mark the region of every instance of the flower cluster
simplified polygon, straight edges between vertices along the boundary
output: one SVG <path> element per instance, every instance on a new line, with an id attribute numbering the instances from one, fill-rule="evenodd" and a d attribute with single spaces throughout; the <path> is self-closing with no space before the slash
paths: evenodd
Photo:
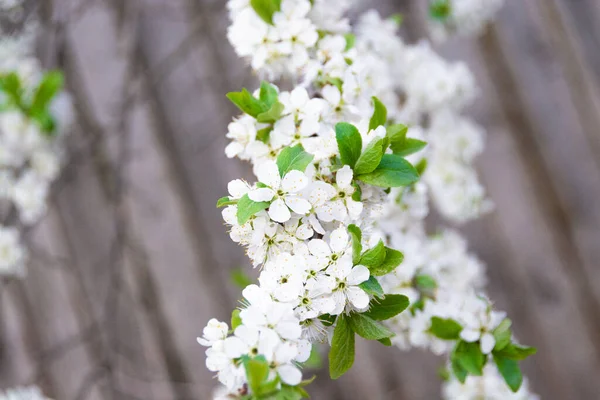
<path id="1" fill-rule="evenodd" d="M 26 387 L 17 387 L 9 389 L 5 391 L 0 391 L 0 400 L 51 400 L 44 396 L 40 389 L 36 386 L 30 386 Z"/>
<path id="2" fill-rule="evenodd" d="M 505 0 L 431 0 L 430 11 L 432 17 L 429 24 L 432 37 L 439 42 L 443 41 L 454 35 L 463 36 L 470 36 L 479 34 L 484 28 L 493 18 L 503 4 Z"/>
<path id="3" fill-rule="evenodd" d="M 71 108 L 69 98 L 61 91 L 63 83 L 62 76 L 59 72 L 44 72 L 33 54 L 33 32 L 27 30 L 20 36 L 4 36 L 0 41 L 0 200 L 4 209 L 3 222 L 14 227 L 0 227 L 0 245 L 7 250 L 0 253 L 0 275 L 22 274 L 26 251 L 19 243 L 18 235 L 21 228 L 35 224 L 44 214 L 50 185 L 57 177 L 60 171 L 62 152 L 62 138 L 70 123 L 71 117 Z"/>
<path id="4" fill-rule="evenodd" d="M 308 358 L 311 342 L 328 341 L 331 345 L 329 360 L 332 379 L 340 376 L 353 365 L 355 335 L 390 346 L 427 348 L 448 357 L 451 375 L 461 382 L 497 370 L 488 366 L 495 364 L 513 393 L 521 389 L 522 378 L 517 362 L 536 350 L 516 344 L 504 313 L 495 311 L 483 291 L 485 280 L 482 263 L 468 252 L 465 240 L 454 230 L 430 236 L 425 229 L 429 196 L 442 215 L 458 223 L 472 219 L 491 209 L 471 163 L 483 149 L 483 129 L 459 114 L 478 93 L 474 79 L 465 63 L 449 63 L 436 54 L 426 42 L 408 46 L 396 34 L 398 24 L 395 19 L 383 20 L 373 10 L 360 17 L 354 31 L 343 15 L 350 3 L 300 0 L 231 0 L 228 4 L 232 20 L 228 36 L 238 54 L 248 60 L 258 75 L 272 79 L 285 77 L 299 84 L 286 91 L 264 81 L 258 90 L 229 93 L 228 97 L 243 113 L 228 126 L 226 155 L 252 162 L 256 183 L 234 180 L 228 184 L 229 195 L 218 201 L 233 241 L 245 247 L 254 266 L 262 269 L 257 284 L 246 287 L 242 307 L 233 312 L 231 326 L 211 319 L 198 342 L 207 348 L 207 366 L 224 386 L 214 395 L 218 398 L 267 398 L 279 392 L 296 399 L 306 395 L 299 366 Z"/>

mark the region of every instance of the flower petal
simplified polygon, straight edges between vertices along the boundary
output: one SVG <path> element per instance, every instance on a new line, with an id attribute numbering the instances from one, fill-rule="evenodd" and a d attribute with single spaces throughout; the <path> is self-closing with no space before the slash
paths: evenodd
<path id="1" fill-rule="evenodd" d="M 269 160 L 262 163 L 255 168 L 257 177 L 260 182 L 267 185 L 276 190 L 280 187 L 281 181 L 278 168 L 276 162 L 271 160 Z"/>
<path id="2" fill-rule="evenodd" d="M 490 333 L 485 333 L 481 338 L 480 344 L 482 353 L 485 354 L 490 354 L 493 349 L 496 343 L 494 336 Z"/>
<path id="3" fill-rule="evenodd" d="M 318 206 L 323 205 L 327 201 L 336 196 L 336 189 L 331 185 L 324 182 L 318 181 L 313 183 L 311 192 L 309 197 L 310 201 L 313 205 Z"/>
<path id="4" fill-rule="evenodd" d="M 270 205 L 268 213 L 271 219 L 276 222 L 283 223 L 287 221 L 292 217 L 290 211 L 285 203 L 282 199 L 277 199 Z"/>
<path id="5" fill-rule="evenodd" d="M 346 289 L 346 294 L 351 304 L 356 308 L 360 310 L 368 307 L 369 303 L 369 296 L 363 290 L 355 286 L 353 286 Z"/>
<path id="6" fill-rule="evenodd" d="M 239 179 L 236 179 L 231 181 L 228 184 L 228 191 L 231 196 L 236 199 L 240 198 L 250 191 L 248 186 L 243 180 Z"/>
<path id="7" fill-rule="evenodd" d="M 309 184 L 309 180 L 303 172 L 296 170 L 290 170 L 284 177 L 281 183 L 281 186 L 284 191 L 288 193 L 296 193 L 300 191 L 305 188 Z"/>
<path id="8" fill-rule="evenodd" d="M 308 246 L 310 253 L 318 257 L 327 257 L 331 255 L 331 251 L 329 247 L 326 242 L 320 239 L 312 239 L 308 244 Z"/>
<path id="9" fill-rule="evenodd" d="M 312 206 L 308 201 L 297 196 L 285 196 L 285 202 L 290 209 L 296 213 L 302 215 L 306 215 L 311 210 Z"/>
<path id="10" fill-rule="evenodd" d="M 300 370 L 296 367 L 291 364 L 286 364 L 281 366 L 277 370 L 282 382 L 289 385 L 294 386 L 298 385 L 302 380 L 302 374 Z"/>
<path id="11" fill-rule="evenodd" d="M 368 280 L 370 276 L 370 272 L 366 267 L 361 265 L 356 265 L 351 271 L 347 278 L 348 285 L 353 285 L 355 286 L 359 284 Z"/>
<path id="12" fill-rule="evenodd" d="M 348 245 L 349 240 L 349 236 L 345 228 L 338 228 L 331 233 L 330 237 L 329 242 L 331 249 L 334 253 L 340 253 L 346 249 Z"/>
<path id="13" fill-rule="evenodd" d="M 258 188 L 248 192 L 248 196 L 252 201 L 259 202 L 267 202 L 272 200 L 272 199 L 275 195 L 275 191 L 269 188 Z"/>
<path id="14" fill-rule="evenodd" d="M 460 332 L 460 337 L 464 340 L 468 342 L 474 342 L 480 339 L 480 332 L 474 329 L 470 329 L 466 328 Z"/>
<path id="15" fill-rule="evenodd" d="M 341 169 L 337 171 L 336 178 L 336 182 L 339 188 L 345 189 L 351 187 L 351 185 L 353 177 L 353 172 L 351 168 L 347 165 L 344 165 Z"/>

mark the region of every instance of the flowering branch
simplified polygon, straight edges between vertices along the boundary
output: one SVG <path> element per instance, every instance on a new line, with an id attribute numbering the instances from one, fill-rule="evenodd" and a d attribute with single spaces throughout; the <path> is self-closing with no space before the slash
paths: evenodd
<path id="1" fill-rule="evenodd" d="M 245 287 L 243 307 L 233 313 L 231 326 L 212 319 L 198 342 L 207 347 L 207 366 L 225 387 L 216 394 L 216 398 L 301 398 L 307 396 L 299 365 L 308 359 L 312 342 L 329 340 L 330 376 L 336 380 L 353 365 L 355 335 L 387 345 L 426 347 L 449 358 L 449 373 L 453 380 L 469 383 L 485 373 L 486 379 L 503 377 L 511 391 L 530 398 L 516 362 L 536 352 L 515 342 L 505 315 L 492 310 L 490 301 L 483 295 L 483 274 L 480 262 L 466 252 L 464 240 L 454 231 L 431 237 L 424 231 L 428 191 L 443 216 L 462 223 L 491 209 L 470 163 L 483 148 L 481 128 L 457 113 L 474 99 L 476 88 L 472 75 L 464 63 L 449 64 L 434 53 L 426 43 L 408 46 L 395 35 L 398 23 L 369 12 L 361 17 L 353 33 L 343 15 L 351 3 L 334 4 L 320 0 L 232 0 L 228 4 L 233 22 L 227 34 L 238 55 L 248 60 L 258 74 L 271 80 L 285 77 L 299 84 L 288 92 L 264 81 L 254 94 L 245 89 L 227 96 L 244 113 L 229 125 L 227 156 L 250 161 L 258 181 L 252 184 L 237 179 L 229 183 L 229 196 L 219 199 L 232 240 L 244 246 L 255 267 L 262 266 L 258 284 Z M 454 398 L 452 382 L 444 391 L 448 398 Z M 449 7 L 444 20 L 454 15 Z M 410 122 L 410 130 L 397 121 Z"/>

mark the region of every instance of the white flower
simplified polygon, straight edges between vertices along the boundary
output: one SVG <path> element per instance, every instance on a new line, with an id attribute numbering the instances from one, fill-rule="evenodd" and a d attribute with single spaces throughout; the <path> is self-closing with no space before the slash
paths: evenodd
<path id="1" fill-rule="evenodd" d="M 10 275 L 23 276 L 25 273 L 25 268 L 24 264 L 28 255 L 20 242 L 20 236 L 18 231 L 16 228 L 8 227 L 0 227 L 0 275 Z"/>
<path id="2" fill-rule="evenodd" d="M 335 185 L 331 185 L 324 182 L 314 182 L 310 197 L 311 203 L 315 206 L 315 210 L 319 219 L 326 222 L 330 222 L 334 220 L 345 221 L 348 217 L 352 220 L 356 220 L 363 211 L 363 204 L 352 199 L 355 189 L 352 184 L 353 176 L 353 170 L 346 165 L 337 171 Z"/>
<path id="3" fill-rule="evenodd" d="M 294 256 L 288 253 L 279 253 L 273 260 L 266 263 L 259 279 L 262 288 L 270 292 L 277 301 L 286 302 L 290 302 L 296 300 L 304 290 L 304 284 L 302 272 L 306 267 L 306 261 L 303 257 L 298 255 Z"/>
<path id="4" fill-rule="evenodd" d="M 257 171 L 257 176 L 260 182 L 268 186 L 249 191 L 248 195 L 251 200 L 258 202 L 271 202 L 268 213 L 270 217 L 273 221 L 283 223 L 287 221 L 291 218 L 291 214 L 290 210 L 300 215 L 306 215 L 312 207 L 311 204 L 300 196 L 300 191 L 304 189 L 308 184 L 309 180 L 304 173 L 296 170 L 290 171 L 281 179 L 276 162 L 268 161 L 260 165 Z"/>
<path id="5" fill-rule="evenodd" d="M 212 346 L 216 341 L 223 340 L 227 337 L 228 331 L 228 325 L 213 318 L 209 321 L 207 325 L 203 330 L 203 337 L 198 337 L 197 339 L 198 343 L 204 346 Z"/>
<path id="6" fill-rule="evenodd" d="M 37 221 L 47 210 L 46 200 L 48 193 L 48 181 L 41 178 L 31 170 L 22 175 L 18 180 L 12 190 L 11 197 L 18 209 L 21 218 L 25 224 L 31 224 Z"/>
<path id="7" fill-rule="evenodd" d="M 369 304 L 369 296 L 358 285 L 368 280 L 370 276 L 370 272 L 365 266 L 359 265 L 353 267 L 352 258 L 349 254 L 344 256 L 334 265 L 329 267 L 327 271 L 335 280 L 335 288 L 334 286 L 332 297 L 335 302 L 335 309 L 329 313 L 335 315 L 342 313 L 348 304 L 353 309 L 361 311 L 365 310 Z"/>

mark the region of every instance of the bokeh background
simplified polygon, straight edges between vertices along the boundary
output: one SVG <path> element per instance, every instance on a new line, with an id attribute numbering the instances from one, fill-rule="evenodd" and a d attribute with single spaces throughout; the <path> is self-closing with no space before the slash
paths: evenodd
<path id="1" fill-rule="evenodd" d="M 226 127 L 235 111 L 223 94 L 245 86 L 254 87 L 256 80 L 234 54 L 225 37 L 228 22 L 224 0 L 37 0 L 29 3 L 41 17 L 39 52 L 46 66 L 64 69 L 75 104 L 78 122 L 69 140 L 69 161 L 53 195 L 49 214 L 29 235 L 32 257 L 27 280 L 4 282 L 0 290 L 0 388 L 35 383 L 55 400 L 115 399 L 170 400 L 208 399 L 216 382 L 204 366 L 204 351 L 194 340 L 211 316 L 227 321 L 240 296 L 240 289 L 231 283 L 230 272 L 240 267 L 251 270 L 242 250 L 229 240 L 215 204 L 232 178 L 249 175 L 248 166 L 224 157 Z M 478 162 L 481 177 L 496 205 L 496 212 L 463 227 L 473 249 L 488 265 L 489 291 L 498 308 L 507 310 L 521 341 L 538 347 L 539 353 L 524 364 L 534 390 L 547 400 L 592 400 L 600 397 L 600 2 L 596 0 L 507 0 L 494 25 L 479 39 L 453 41 L 440 49 L 447 58 L 467 60 L 479 79 L 482 94 L 470 113 L 488 129 L 487 149 Z M 407 353 L 358 340 L 357 362 L 351 372 L 337 381 L 330 381 L 324 370 L 311 388 L 314 399 L 439 399 L 438 358 L 421 352 Z M 425 35 L 425 0 L 361 1 L 360 8 L 377 8 L 383 15 L 404 12 L 403 36 L 411 42 Z"/>

